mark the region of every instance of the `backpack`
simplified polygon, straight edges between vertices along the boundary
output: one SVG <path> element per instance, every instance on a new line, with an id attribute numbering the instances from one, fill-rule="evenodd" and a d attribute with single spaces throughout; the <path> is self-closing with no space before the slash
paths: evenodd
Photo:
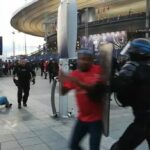
<path id="1" fill-rule="evenodd" d="M 136 71 L 139 65 L 138 63 L 134 62 L 130 62 L 132 61 L 128 62 L 122 67 L 122 68 L 118 76 L 116 76 L 113 80 L 114 94 L 114 98 L 119 106 L 123 107 L 132 106 L 133 106 L 135 102 L 134 101 L 134 91 L 135 93 L 134 89 L 136 89 L 136 85 L 135 78 Z"/>

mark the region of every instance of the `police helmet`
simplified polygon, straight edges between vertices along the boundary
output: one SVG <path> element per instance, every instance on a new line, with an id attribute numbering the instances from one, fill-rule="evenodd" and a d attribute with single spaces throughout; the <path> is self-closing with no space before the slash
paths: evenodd
<path id="1" fill-rule="evenodd" d="M 150 56 L 150 40 L 145 38 L 139 38 L 135 39 L 133 41 L 129 41 L 125 47 L 121 52 L 120 54 L 122 55 L 126 55 L 127 53 L 129 54 L 133 54 L 145 56 Z"/>

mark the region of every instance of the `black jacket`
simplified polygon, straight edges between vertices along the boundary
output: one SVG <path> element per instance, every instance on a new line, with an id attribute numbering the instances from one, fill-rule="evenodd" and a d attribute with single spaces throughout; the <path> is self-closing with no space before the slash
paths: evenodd
<path id="1" fill-rule="evenodd" d="M 27 66 L 23 66 L 19 65 L 15 67 L 13 71 L 13 75 L 15 76 L 16 74 L 18 78 L 18 82 L 21 84 L 29 84 L 32 77 L 36 77 L 34 76 L 36 75 L 34 70 L 32 69 L 30 68 L 32 67 Z"/>
<path id="2" fill-rule="evenodd" d="M 118 76 L 113 79 L 112 84 L 112 91 L 116 93 L 119 101 L 124 103 L 124 106 L 132 106 L 135 115 L 141 114 L 139 113 L 143 112 L 150 111 L 150 64 L 147 62 L 141 62 L 135 63 L 131 62 L 127 62 L 121 69 Z"/>

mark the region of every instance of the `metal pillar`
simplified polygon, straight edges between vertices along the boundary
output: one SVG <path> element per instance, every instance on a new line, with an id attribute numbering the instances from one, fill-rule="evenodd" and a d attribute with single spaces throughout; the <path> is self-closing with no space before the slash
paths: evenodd
<path id="1" fill-rule="evenodd" d="M 89 16 L 88 12 L 88 8 L 86 8 L 85 11 L 85 17 L 86 15 L 85 20 L 85 35 L 88 39 L 88 14 Z"/>
<path id="2" fill-rule="evenodd" d="M 76 0 L 61 0 L 60 3 L 58 10 L 57 25 L 57 42 L 58 52 L 60 56 L 59 63 L 59 69 L 63 70 L 65 72 L 69 72 L 68 59 L 71 58 L 75 57 L 75 52 L 77 36 L 77 9 Z M 61 94 L 59 97 L 59 111 L 60 117 L 64 118 L 68 118 L 68 95 L 62 96 Z"/>
<path id="3" fill-rule="evenodd" d="M 25 55 L 27 55 L 27 47 L 26 38 L 26 34 L 24 34 L 24 45 Z M 27 0 L 25 0 L 25 5 L 27 5 Z"/>
<path id="4" fill-rule="evenodd" d="M 69 28 L 68 23 L 68 19 L 71 19 L 68 16 L 68 1 L 66 0 L 61 0 L 60 5 L 58 9 L 58 16 L 57 27 L 58 25 L 57 36 L 58 52 L 60 56 L 59 63 L 59 69 L 64 70 L 62 71 L 67 72 L 68 70 L 68 56 L 69 58 L 68 49 L 68 35 L 69 31 L 68 30 Z M 59 117 L 66 118 L 68 118 L 68 96 L 67 94 L 63 96 L 64 95 L 59 94 Z M 61 87 L 61 83 L 59 83 L 59 87 Z"/>
<path id="5" fill-rule="evenodd" d="M 68 95 L 64 95 L 63 97 L 63 95 L 59 95 L 59 100 L 60 98 L 59 103 L 59 113 L 62 118 L 68 118 Z M 64 72 L 68 72 L 69 68 L 68 63 L 68 59 L 60 59 L 59 62 L 60 69 L 61 67 Z"/>
<path id="6" fill-rule="evenodd" d="M 24 43 L 25 55 L 27 55 L 27 47 L 26 38 L 26 34 L 24 34 Z"/>
<path id="7" fill-rule="evenodd" d="M 13 36 L 13 57 L 15 57 L 15 38 L 14 40 L 15 36 L 14 38 L 15 32 L 12 32 Z"/>
<path id="8" fill-rule="evenodd" d="M 146 29 L 148 29 L 149 31 L 150 25 L 150 0 L 146 0 L 146 22 L 145 26 L 146 24 Z M 146 38 L 149 38 L 149 33 L 147 31 L 146 36 Z"/>

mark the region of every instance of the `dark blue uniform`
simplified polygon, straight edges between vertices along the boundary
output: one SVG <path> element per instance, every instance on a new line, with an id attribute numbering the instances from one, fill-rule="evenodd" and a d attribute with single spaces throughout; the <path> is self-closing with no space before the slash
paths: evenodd
<path id="1" fill-rule="evenodd" d="M 35 73 L 29 66 L 25 65 L 26 66 L 19 65 L 15 67 L 13 73 L 14 77 L 16 74 L 18 78 L 18 84 L 17 82 L 18 90 L 18 95 L 17 93 L 18 99 L 18 108 L 21 108 L 21 102 L 23 99 L 23 105 L 26 106 L 27 106 L 27 102 L 29 94 L 30 86 L 30 81 L 32 77 L 35 77 Z M 24 96 L 23 94 L 24 92 Z"/>
<path id="2" fill-rule="evenodd" d="M 131 106 L 135 118 L 134 119 L 133 123 L 131 123 L 123 134 L 119 139 L 111 148 L 111 150 L 133 150 L 145 140 L 148 142 L 149 150 L 150 148 L 150 41 L 146 39 L 139 38 L 132 41 L 130 46 L 129 48 L 129 52 L 130 60 L 133 60 L 131 61 L 126 63 L 121 69 L 118 76 L 112 81 L 112 90 L 117 93 L 116 94 L 118 99 L 122 104 L 124 106 Z"/>
<path id="3" fill-rule="evenodd" d="M 146 139 L 150 148 L 150 64 L 147 62 L 139 62 L 139 65 L 135 66 L 131 63 L 125 64 L 127 65 L 123 67 L 118 76 L 120 83 L 117 83 L 117 85 L 120 84 L 119 88 L 123 87 L 123 85 L 121 86 L 122 83 L 124 79 L 126 83 L 126 84 L 130 84 L 130 91 L 129 95 L 126 95 L 126 101 L 125 105 L 127 106 L 131 106 L 135 117 L 134 122 L 130 125 L 129 126 L 124 133 L 120 138 L 118 142 L 112 146 L 111 150 L 133 150 L 141 143 Z M 116 91 L 120 91 L 119 90 L 116 86 Z M 121 96 L 117 98 L 119 98 L 122 96 L 120 95 Z"/>

